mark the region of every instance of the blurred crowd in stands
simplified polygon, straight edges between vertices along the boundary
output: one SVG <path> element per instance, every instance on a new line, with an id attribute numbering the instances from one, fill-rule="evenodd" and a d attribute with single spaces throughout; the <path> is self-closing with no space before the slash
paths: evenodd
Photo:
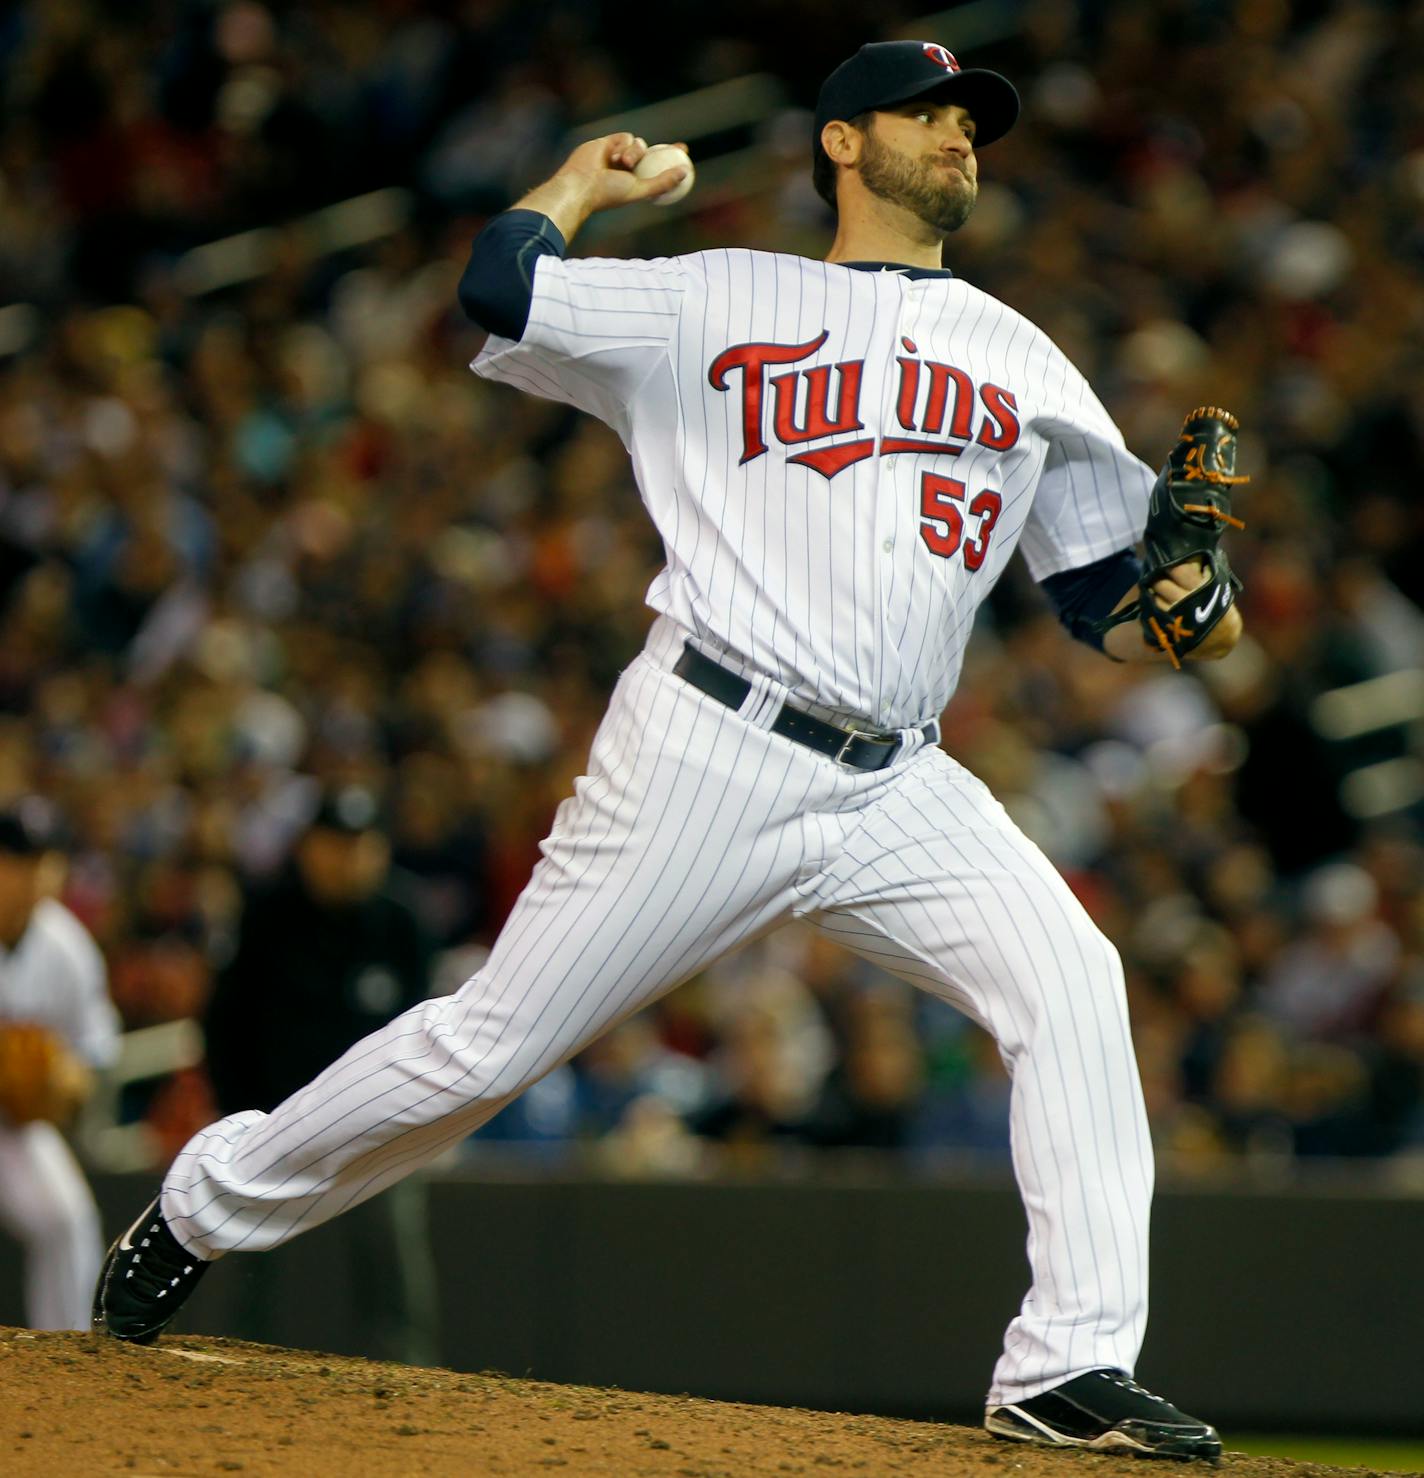
<path id="1" fill-rule="evenodd" d="M 648 255 L 735 243 L 818 254 L 829 236 L 808 172 L 809 103 L 820 75 L 858 45 L 918 13 L 896 4 L 675 4 L 665 25 L 637 29 L 615 7 L 567 0 L 233 0 L 229 4 L 11 0 L 0 22 L 0 797 L 39 789 L 63 806 L 72 845 L 66 900 L 97 934 L 129 1027 L 199 1015 L 233 944 L 244 896 L 280 875 L 323 787 L 360 783 L 383 796 L 394 868 L 457 985 L 525 882 L 556 804 L 579 771 L 614 676 L 639 647 L 659 552 L 616 437 L 591 421 L 473 380 L 464 367 L 480 341 L 453 296 L 471 232 L 558 159 L 567 130 L 630 106 L 759 70 L 782 78 L 788 105 L 739 139 L 766 163 L 745 190 L 710 190 L 652 230 L 599 238 L 599 250 Z M 1247 531 L 1230 539 L 1249 637 L 1228 662 L 1185 675 L 1123 669 L 1068 641 L 1022 570 L 1002 582 L 983 614 L 944 738 L 1047 851 L 1124 954 L 1145 1085 L 1159 1145 L 1186 1169 L 1314 1156 L 1424 1157 L 1424 497 L 1424 4 L 1358 0 L 1049 0 L 970 8 L 983 39 L 971 45 L 946 20 L 934 38 L 1019 82 L 1026 118 L 981 158 L 982 200 L 946 262 L 1043 325 L 1085 371 L 1142 457 L 1159 463 L 1193 404 L 1221 403 L 1241 417 Z M 708 971 L 547 1079 L 478 1137 L 584 1148 L 614 1172 L 692 1172 L 836 1147 L 890 1148 L 918 1158 L 1007 1155 L 1007 1084 L 992 1044 L 953 1012 L 797 928 Z M 318 207 L 388 185 L 410 192 L 406 222 L 359 248 L 319 254 L 294 221 Z M 129 1103 L 172 1148 L 212 1110 L 202 1069 L 178 1074 Z M 183 255 L 216 237 L 272 226 L 257 275 L 200 292 Z"/>

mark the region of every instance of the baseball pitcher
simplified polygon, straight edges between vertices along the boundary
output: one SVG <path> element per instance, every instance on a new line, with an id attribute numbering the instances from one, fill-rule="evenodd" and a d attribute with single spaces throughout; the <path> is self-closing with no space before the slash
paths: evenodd
<path id="1" fill-rule="evenodd" d="M 625 133 L 593 140 L 478 237 L 460 291 L 467 313 L 490 332 L 474 373 L 592 413 L 620 434 L 667 557 L 646 598 L 658 614 L 644 650 L 619 680 L 584 773 L 558 813 L 541 861 L 482 970 L 455 995 L 420 1005 L 364 1041 L 270 1114 L 236 1113 L 196 1135 L 171 1167 L 159 1196 L 112 1250 L 96 1296 L 96 1323 L 121 1339 L 152 1340 L 213 1258 L 278 1245 L 431 1160 L 596 1036 L 728 951 L 794 917 L 957 1007 L 992 1034 L 1012 1075 L 1013 1162 L 1028 1216 L 1032 1282 L 992 1378 L 985 1424 L 1003 1438 L 1183 1457 L 1216 1457 L 1217 1433 L 1131 1380 L 1145 1325 L 1152 1160 L 1118 957 L 1058 875 L 982 784 L 938 747 L 938 717 L 954 692 L 975 612 L 1019 548 L 1072 634 L 1120 662 L 1219 657 L 1238 639 L 1237 586 L 1218 541 L 1233 517 L 1235 422 L 1214 407 L 1193 411 L 1159 476 L 1136 458 L 1080 373 L 1035 325 L 944 267 L 940 248 L 975 206 L 980 153 L 1016 122 L 1018 94 L 1000 75 L 962 67 L 940 44 L 895 41 L 865 46 L 824 82 L 815 118 L 814 180 L 839 222 L 825 261 L 737 248 L 656 260 L 568 259 L 567 247 L 590 215 L 677 189 L 685 169 L 635 176 L 646 142 Z"/>

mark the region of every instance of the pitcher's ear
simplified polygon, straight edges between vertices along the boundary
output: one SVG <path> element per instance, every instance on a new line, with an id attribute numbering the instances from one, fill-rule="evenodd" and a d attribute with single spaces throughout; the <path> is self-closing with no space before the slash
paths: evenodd
<path id="1" fill-rule="evenodd" d="M 827 155 L 836 165 L 852 165 L 858 162 L 863 145 L 863 133 L 854 124 L 840 120 L 832 120 L 823 127 L 821 134 L 821 144 Z"/>

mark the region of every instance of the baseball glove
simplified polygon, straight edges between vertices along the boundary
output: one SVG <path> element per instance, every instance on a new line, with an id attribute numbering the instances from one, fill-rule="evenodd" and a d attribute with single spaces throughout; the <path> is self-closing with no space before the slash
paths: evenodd
<path id="1" fill-rule="evenodd" d="M 1245 528 L 1231 512 L 1232 488 L 1250 480 L 1235 472 L 1237 418 L 1219 407 L 1199 407 L 1186 416 L 1180 437 L 1153 485 L 1143 537 L 1144 555 L 1140 600 L 1104 622 L 1105 627 L 1138 618 L 1148 645 L 1163 651 L 1178 669 L 1182 658 L 1201 645 L 1225 614 L 1241 587 L 1219 542 L 1226 528 Z M 1177 566 L 1198 560 L 1206 570 L 1206 581 L 1172 605 L 1163 606 L 1149 594 L 1153 586 Z"/>
<path id="2" fill-rule="evenodd" d="M 67 1117 L 74 1104 L 72 1092 L 71 1056 L 56 1034 L 43 1026 L 25 1022 L 0 1023 L 0 1113 L 13 1127 L 40 1120 L 61 1120 Z"/>

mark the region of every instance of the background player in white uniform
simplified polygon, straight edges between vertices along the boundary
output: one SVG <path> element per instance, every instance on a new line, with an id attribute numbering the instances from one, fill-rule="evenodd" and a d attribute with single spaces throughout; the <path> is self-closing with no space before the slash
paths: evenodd
<path id="1" fill-rule="evenodd" d="M 47 1115 L 22 1124 L 0 1111 L 0 1226 L 23 1244 L 25 1311 L 29 1326 L 42 1329 L 88 1328 L 90 1292 L 104 1254 L 97 1208 L 83 1174 L 54 1120 L 66 1121 L 90 1091 L 93 1070 L 109 1065 L 117 1048 L 118 1019 L 107 990 L 106 970 L 101 952 L 78 919 L 46 891 L 55 883 L 56 858 L 50 849 L 50 817 L 44 801 L 31 796 L 0 813 L 0 1034 L 16 1023 L 45 1028 L 56 1040 L 42 1107 L 37 1102 L 31 1110 Z"/>
<path id="2" fill-rule="evenodd" d="M 941 268 L 941 239 L 968 215 L 977 187 L 975 146 L 1001 135 L 1017 117 L 1017 94 L 996 74 L 963 70 L 940 45 L 908 42 L 867 46 L 826 81 L 817 114 L 817 179 L 839 204 L 840 226 L 827 262 L 739 249 L 654 261 L 563 260 L 565 245 L 591 213 L 671 189 L 678 170 L 641 182 L 630 173 L 647 146 L 627 134 L 593 141 L 480 237 L 461 289 L 468 312 L 493 331 L 474 371 L 601 417 L 622 436 L 668 560 L 647 598 L 659 614 L 642 654 L 621 677 L 574 796 L 561 806 L 541 861 L 481 972 L 454 996 L 423 1004 L 367 1039 L 270 1115 L 234 1114 L 197 1135 L 174 1162 L 159 1197 L 109 1254 L 95 1320 L 121 1338 L 152 1339 L 213 1257 L 278 1245 L 429 1161 L 594 1037 L 735 946 L 796 916 L 959 1007 L 993 1034 L 1013 1075 L 1013 1160 L 1028 1214 L 1033 1282 L 994 1375 L 987 1422 L 999 1435 L 1202 1457 L 1220 1452 L 1215 1432 L 1129 1382 L 1145 1324 L 1151 1156 L 1118 958 L 1063 882 L 980 782 L 937 747 L 937 717 L 953 693 L 974 614 L 1018 546 L 1076 634 L 1101 644 L 1096 621 L 1137 596 L 1134 548 L 1153 483 L 1079 373 L 1032 323 Z M 1113 656 L 1147 657 L 1135 625 L 1107 634 Z M 1240 629 L 1234 606 L 1201 654 L 1224 652 Z"/>

